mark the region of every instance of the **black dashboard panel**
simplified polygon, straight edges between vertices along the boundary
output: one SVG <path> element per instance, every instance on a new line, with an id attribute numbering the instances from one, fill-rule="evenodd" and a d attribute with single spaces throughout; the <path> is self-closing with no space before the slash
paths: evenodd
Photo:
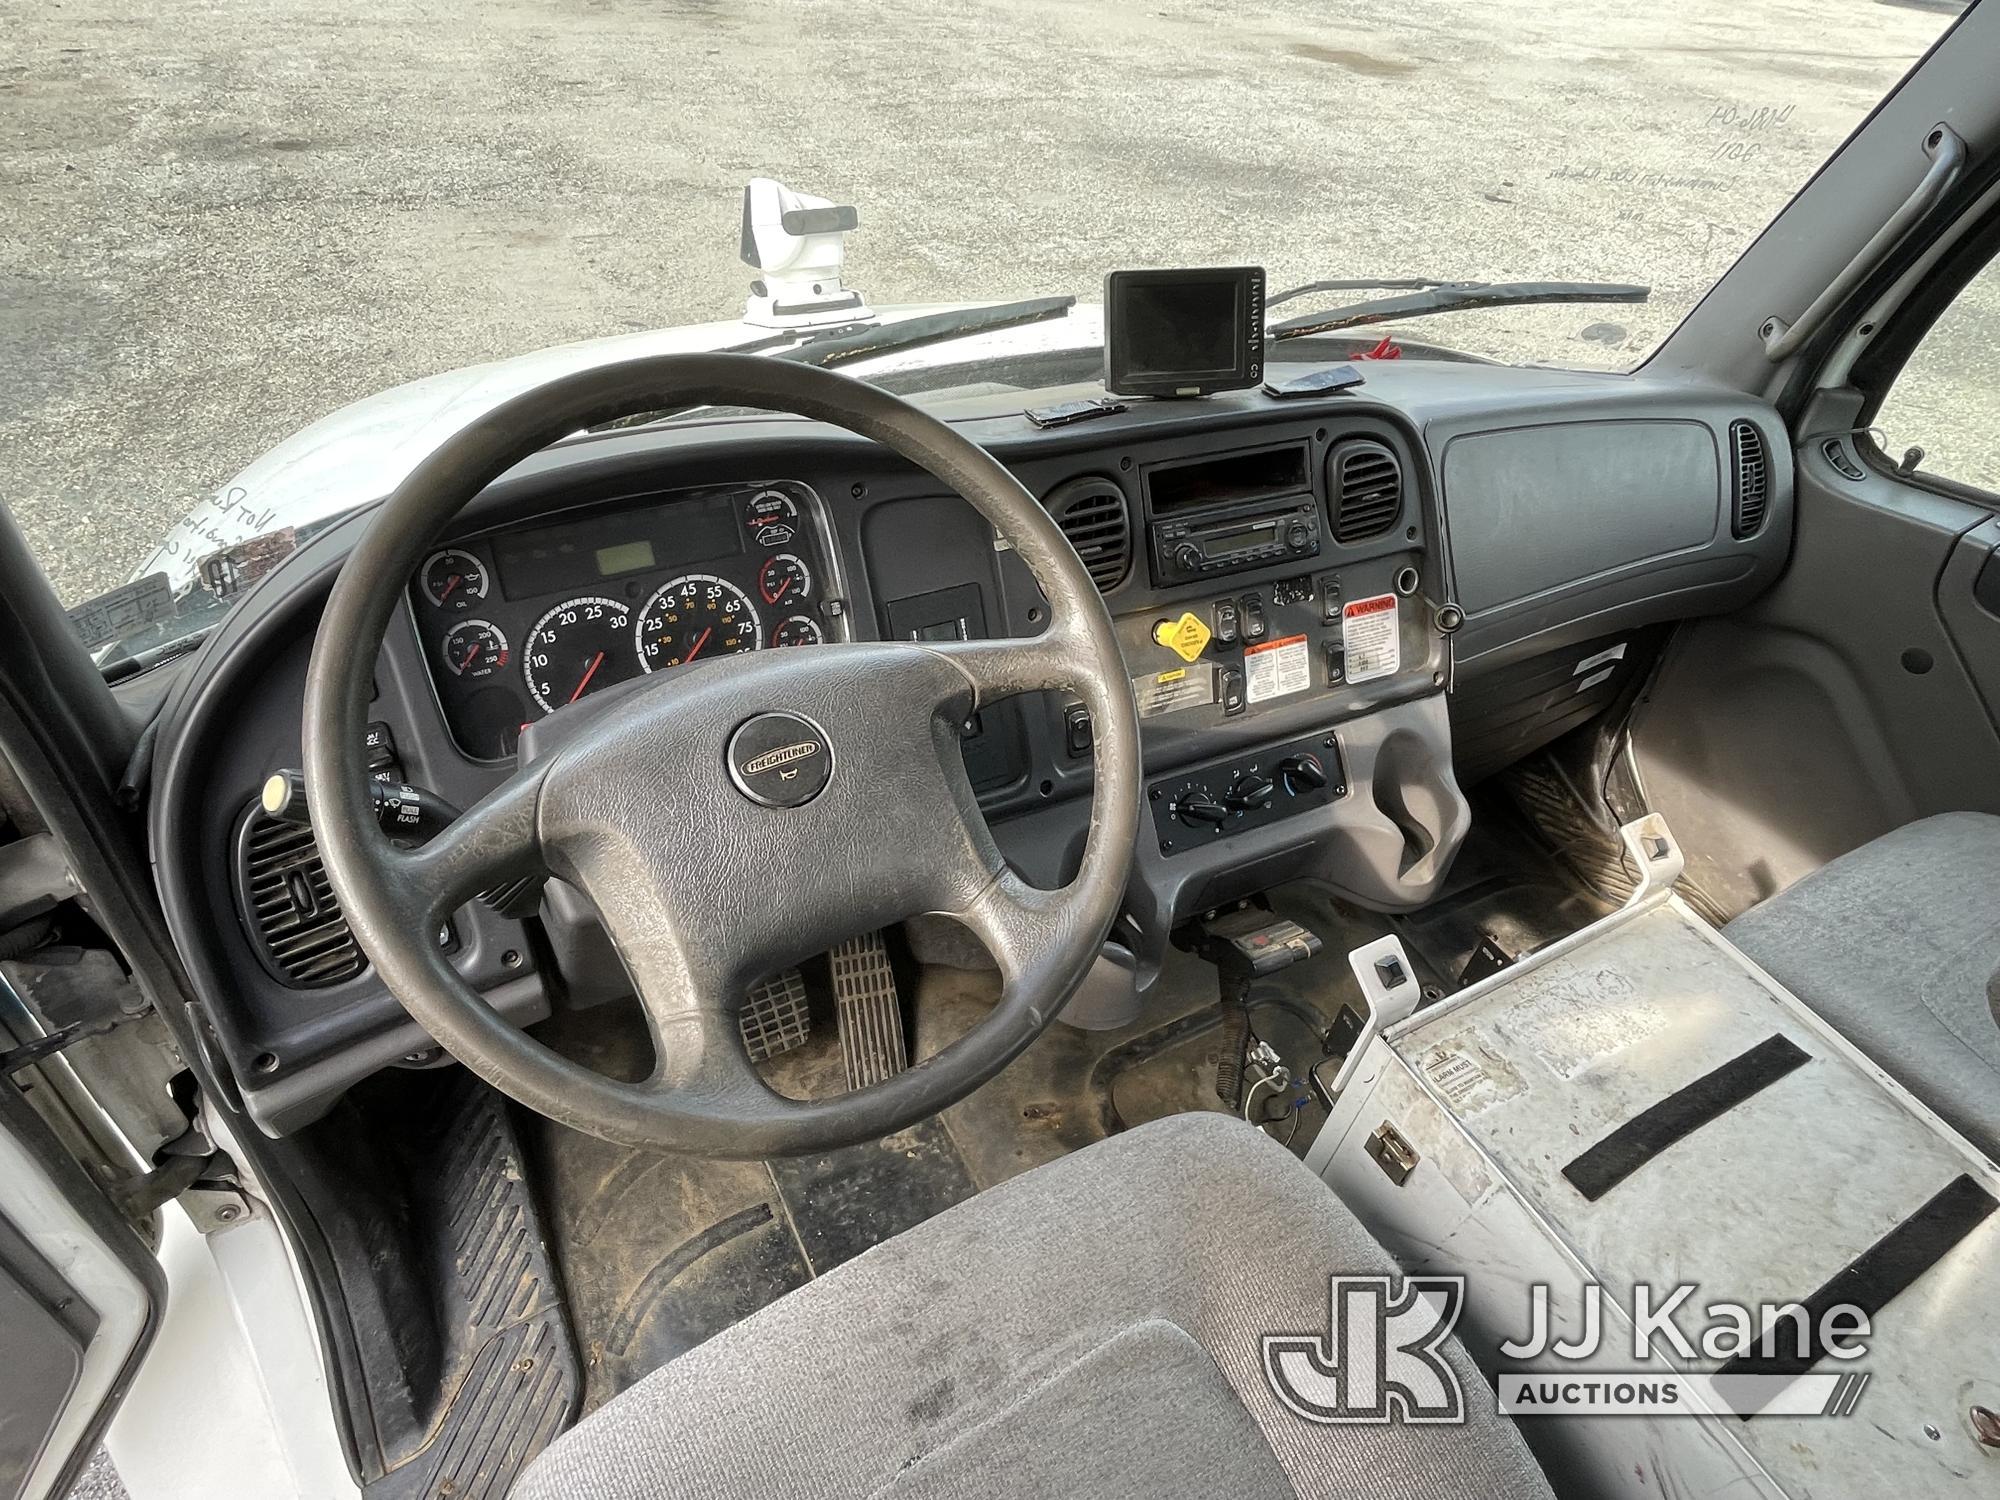
<path id="1" fill-rule="evenodd" d="M 1714 469 L 1671 491 L 1672 535 L 1614 510 L 1630 494 L 1662 492 L 1658 475 L 1623 483 L 1616 457 L 1585 461 L 1577 446 L 1663 421 L 1720 444 L 1746 418 L 1780 431 L 1770 410 L 1740 397 L 1611 377 L 1410 361 L 1370 370 L 1364 391 L 1281 405 L 1250 391 L 1200 402 L 1152 402 L 1084 426 L 1036 430 L 1006 392 L 933 402 L 932 409 L 1003 461 L 1069 533 L 1101 587 L 1139 704 L 1151 816 L 1118 932 L 1145 983 L 1175 924 L 1210 905 L 1306 875 L 1365 905 L 1402 910 L 1432 899 L 1470 816 L 1453 774 L 1455 733 L 1491 768 L 1541 733 L 1597 709 L 1645 657 L 1648 626 L 1747 602 L 1782 566 L 1790 528 L 1790 465 L 1774 440 L 1770 511 L 1756 535 L 1732 536 Z M 371 716 L 394 741 L 399 773 L 465 807 L 506 778 L 520 727 L 613 680 L 723 649 L 779 649 L 793 640 L 1032 635 L 1046 624 L 1046 603 L 1018 558 L 962 499 L 865 440 L 794 418 L 718 414 L 703 420 L 583 436 L 544 452 L 488 487 L 438 543 L 383 643 Z M 377 1067 L 430 1060 L 434 1049 L 368 969 L 304 990 L 271 965 L 238 892 L 237 832 L 263 775 L 298 761 L 304 671 L 328 588 L 370 519 L 366 506 L 314 536 L 228 613 L 197 654 L 160 670 L 179 676 L 158 735 L 151 844 L 170 923 L 205 1005 L 204 1036 L 266 1130 L 292 1129 Z M 966 766 L 1002 850 L 1030 880 L 1065 880 L 1083 840 L 1092 776 L 1089 722 L 1060 694 L 988 704 L 965 728 Z M 516 1020 L 622 993 L 616 958 L 573 929 L 553 900 L 539 921 L 510 921 L 476 903 L 458 914 L 449 961 Z M 1527 507 L 1509 511 L 1511 489 L 1469 468 L 1438 472 L 1455 439 L 1549 427 L 1572 431 Z M 1289 783 L 1264 803 L 1255 784 L 1309 743 L 1339 772 L 1324 789 Z M 1079 386 L 1035 393 L 1036 402 L 1094 393 Z M 1499 457 L 1551 450 L 1503 439 Z M 1694 511 L 1716 518 L 1705 541 L 1693 535 Z M 1486 608 L 1461 610 L 1460 577 Z"/>
<path id="2" fill-rule="evenodd" d="M 694 659 L 738 652 L 820 644 L 838 629 L 826 606 L 839 592 L 825 542 L 825 510 L 816 492 L 795 480 L 773 480 L 689 487 L 596 500 L 493 531 L 454 535 L 431 553 L 409 590 L 409 610 L 446 725 L 459 749 L 476 761 L 512 758 L 522 728 L 595 690 Z"/>

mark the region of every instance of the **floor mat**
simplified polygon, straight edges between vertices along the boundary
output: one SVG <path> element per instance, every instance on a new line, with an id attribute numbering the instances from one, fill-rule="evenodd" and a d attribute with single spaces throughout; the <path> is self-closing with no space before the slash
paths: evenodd
<path id="1" fill-rule="evenodd" d="M 1215 1090 L 1222 1035 L 1216 970 L 1191 955 L 1172 951 L 1137 1023 L 1116 1032 L 1085 1032 L 1055 1024 L 999 1076 L 938 1116 L 892 1138 L 814 1157 L 766 1163 L 715 1162 L 619 1148 L 542 1121 L 534 1129 L 538 1176 L 583 1355 L 586 1409 L 593 1409 L 649 1371 L 834 1266 L 980 1191 L 1119 1131 L 1172 1113 L 1224 1110 Z M 1249 1000 L 1251 1028 L 1278 1051 L 1296 1081 L 1271 1132 L 1303 1155 L 1325 1116 L 1305 1077 L 1323 1059 L 1342 1008 L 1362 1009 L 1346 953 L 1396 931 L 1432 999 L 1454 991 L 1466 957 L 1488 935 L 1517 955 L 1582 925 L 1607 910 L 1502 811 L 1481 819 L 1440 899 L 1420 914 L 1392 917 L 1353 908 L 1322 887 L 1298 883 L 1271 893 L 1272 909 L 1316 932 L 1325 947 L 1315 958 L 1255 982 Z M 932 1056 L 977 1024 L 998 997 L 997 974 L 932 966 L 913 974 L 911 1055 Z M 652 1052 L 636 1008 L 608 1006 L 547 1022 L 536 1034 L 578 1061 L 617 1078 L 644 1077 Z M 816 1021 L 809 1043 L 764 1065 L 774 1087 L 797 1098 L 841 1090 L 846 1075 L 835 1027 Z"/>
<path id="2" fill-rule="evenodd" d="M 526 1186 L 521 1150 L 502 1099 L 468 1074 L 450 1081 L 426 1129 L 436 1134 L 425 1147 L 435 1167 L 424 1178 L 430 1190 L 420 1208 L 442 1223 L 440 1282 L 448 1290 L 439 1310 L 446 1322 L 438 1387 L 447 1394 L 416 1447 L 390 1456 L 390 1468 L 364 1488 L 371 1500 L 447 1495 L 459 1500 L 504 1497 L 528 1462 L 567 1425 L 576 1408 L 581 1382 L 539 1214 Z"/>
<path id="3" fill-rule="evenodd" d="M 827 1270 L 972 1194 L 977 1185 L 940 1121 L 930 1120 L 896 1136 L 817 1156 L 765 1163 L 719 1161 L 623 1148 L 541 1120 L 534 1123 L 535 1163 L 583 1357 L 584 1410 L 593 1410 L 644 1375 Z M 651 1045 L 636 1010 L 609 1006 L 561 1017 L 536 1033 L 567 1055 L 611 1076 L 634 1081 L 651 1066 Z M 809 1044 L 766 1065 L 786 1093 L 839 1085 L 844 1067 L 832 1027 L 822 1027 Z"/>

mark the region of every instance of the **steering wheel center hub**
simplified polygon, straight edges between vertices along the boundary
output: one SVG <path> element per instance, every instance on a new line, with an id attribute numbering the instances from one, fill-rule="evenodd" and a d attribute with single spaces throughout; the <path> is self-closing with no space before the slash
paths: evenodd
<path id="1" fill-rule="evenodd" d="M 801 806 L 815 798 L 826 786 L 834 769 L 833 747 L 825 731 L 813 721 L 795 713 L 777 711 L 758 714 L 735 728 L 725 752 L 731 780 L 743 795 L 762 806 L 787 808 Z"/>

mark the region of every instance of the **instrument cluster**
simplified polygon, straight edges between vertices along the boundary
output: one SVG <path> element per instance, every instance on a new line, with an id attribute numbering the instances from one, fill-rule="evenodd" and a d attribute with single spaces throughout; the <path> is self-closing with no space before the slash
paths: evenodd
<path id="1" fill-rule="evenodd" d="M 781 482 L 703 487 L 625 498 L 544 522 L 455 541 L 432 552 L 411 584 L 411 609 L 446 722 L 461 750 L 475 759 L 498 760 L 513 755 L 520 732 L 530 723 L 613 684 L 696 660 L 749 651 L 816 645 L 827 639 L 829 583 L 818 499 L 803 483 Z"/>

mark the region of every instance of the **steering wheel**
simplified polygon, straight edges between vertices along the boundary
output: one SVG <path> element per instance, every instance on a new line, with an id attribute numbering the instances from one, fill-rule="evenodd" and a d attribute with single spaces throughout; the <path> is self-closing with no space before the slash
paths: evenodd
<path id="1" fill-rule="evenodd" d="M 740 1159 L 821 1151 L 899 1131 L 966 1096 L 1022 1052 L 1052 1022 L 1096 957 L 1126 890 L 1138 826 L 1142 769 L 1133 700 L 1109 616 L 1082 562 L 1046 512 L 1004 467 L 970 440 L 899 398 L 845 376 L 749 355 L 695 354 L 631 360 L 558 379 L 495 408 L 428 456 L 388 498 L 343 566 L 318 629 L 305 690 L 304 769 L 320 854 L 355 938 L 386 986 L 432 1037 L 488 1083 L 550 1119 L 621 1144 Z M 392 845 L 371 812 L 363 739 L 375 663 L 396 603 L 444 525 L 489 482 L 558 439 L 626 414 L 695 404 L 743 406 L 804 416 L 867 437 L 928 472 L 977 507 L 1025 562 L 1051 607 L 1040 636 L 954 643 L 860 642 L 741 654 L 682 666 L 625 684 L 549 753 L 536 756 L 424 846 Z M 739 1007 L 754 982 L 842 941 L 923 912 L 953 916 L 982 940 L 1002 972 L 1000 1000 L 966 1035 L 904 1072 L 838 1097 L 798 1100 L 775 1093 L 756 1073 L 740 1035 Z M 439 923 L 483 890 L 538 873 L 570 881 L 592 901 L 633 982 L 653 1039 L 656 1067 L 642 1082 L 617 1081 L 569 1060 L 497 1015 L 436 948 Z M 1011 872 L 985 825 L 962 764 L 960 726 L 994 700 L 1041 689 L 1078 694 L 1094 721 L 1095 791 L 1086 844 L 1075 878 L 1059 891 L 1036 889 Z"/>

